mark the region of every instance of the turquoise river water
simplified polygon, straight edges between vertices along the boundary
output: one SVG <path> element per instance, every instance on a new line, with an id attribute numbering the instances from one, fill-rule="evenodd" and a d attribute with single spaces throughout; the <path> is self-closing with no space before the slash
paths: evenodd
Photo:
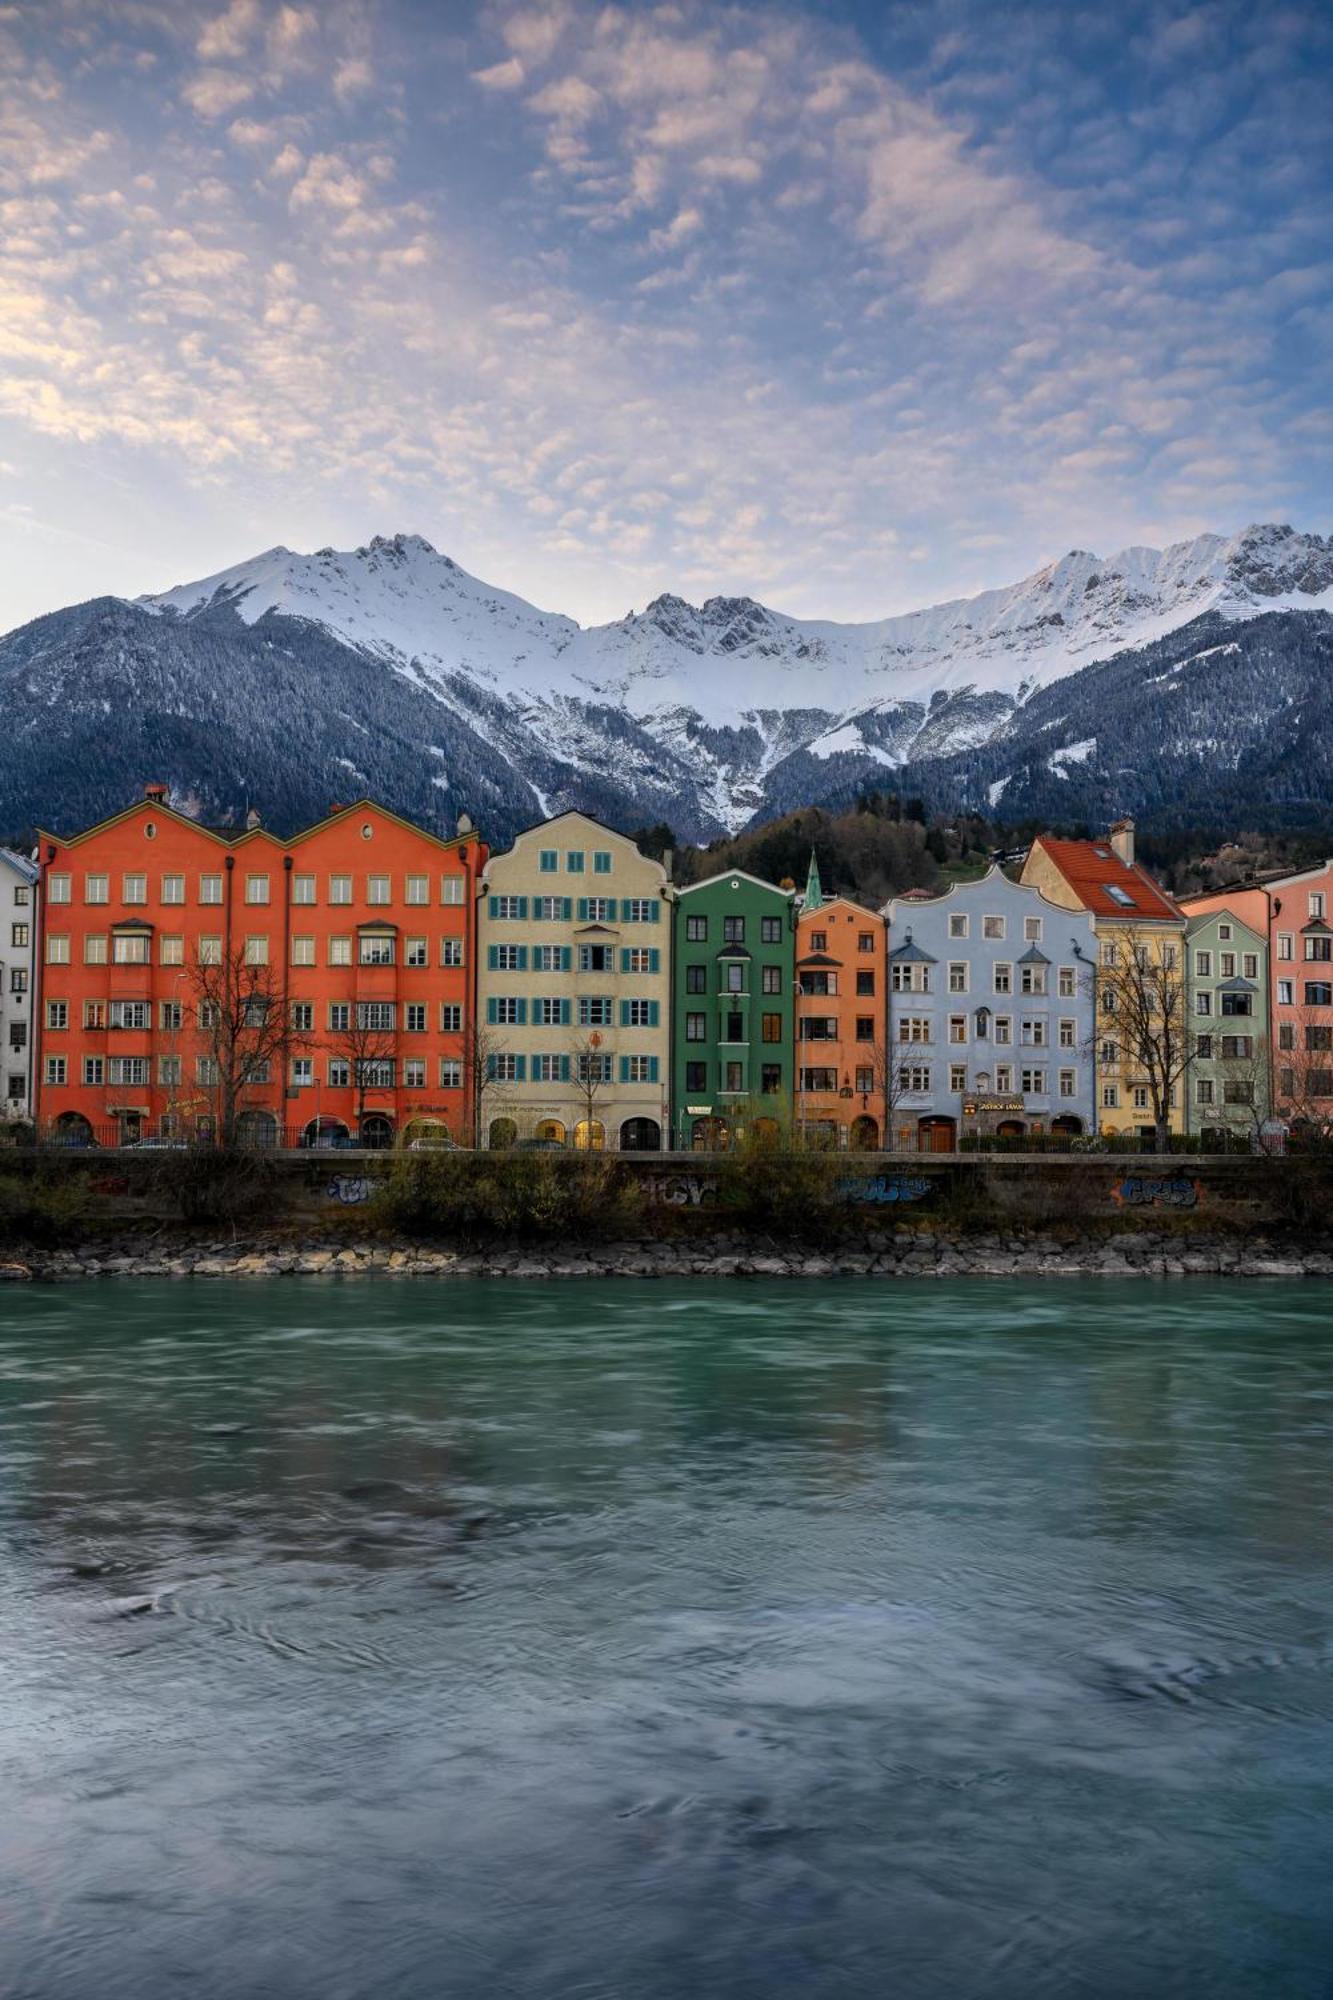
<path id="1" fill-rule="evenodd" d="M 361 2000 L 639 2000 L 1091 1996 L 1326 1996 L 1333 1992 L 1333 1292 L 1318 1283 L 430 1283 L 283 1279 L 270 1283 L 116 1283 L 12 1291 L 0 1301 L 0 1990 L 15 2000 Z"/>

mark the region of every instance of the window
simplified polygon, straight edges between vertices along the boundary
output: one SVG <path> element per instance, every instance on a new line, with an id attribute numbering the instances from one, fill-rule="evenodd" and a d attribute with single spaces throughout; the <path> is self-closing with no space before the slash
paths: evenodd
<path id="1" fill-rule="evenodd" d="M 570 955 L 569 947 L 547 945 L 539 945 L 532 948 L 532 964 L 535 971 L 545 973 L 555 973 L 570 969 Z"/>
<path id="2" fill-rule="evenodd" d="M 801 1018 L 798 1028 L 798 1039 L 805 1041 L 814 1041 L 818 1040 L 839 1041 L 839 1024 L 836 1017 L 806 1015 Z M 732 1017 L 739 1023 L 741 1016 Z"/>
<path id="3" fill-rule="evenodd" d="M 838 1088 L 836 1068 L 821 1066 L 806 1066 L 799 1071 L 799 1088 L 803 1093 L 824 1094 L 833 1094 Z"/>
<path id="4" fill-rule="evenodd" d="M 744 1063 L 740 1061 L 728 1061 L 723 1066 L 723 1091 L 728 1094 L 741 1094 L 744 1090 Z"/>
<path id="5" fill-rule="evenodd" d="M 656 948 L 644 947 L 634 947 L 622 950 L 622 970 L 628 973 L 640 975 L 656 974 L 658 970 L 658 954 Z"/>
<path id="6" fill-rule="evenodd" d="M 578 1000 L 578 1022 L 580 1026 L 595 1027 L 610 1026 L 612 1019 L 612 1002 L 609 996 L 580 996 Z"/>
<path id="7" fill-rule="evenodd" d="M 690 1061 L 685 1064 L 685 1087 L 687 1091 L 703 1091 L 707 1086 L 707 1067 L 705 1063 L 697 1061 Z"/>
<path id="8" fill-rule="evenodd" d="M 49 965 L 66 965 L 70 963 L 70 939 L 68 934 L 47 933 L 46 940 L 45 962 Z"/>
<path id="9" fill-rule="evenodd" d="M 1118 953 L 1116 944 L 1112 941 L 1104 941 L 1101 947 L 1100 961 L 1103 968 L 1109 970 L 1115 969 L 1118 961 Z"/>
<path id="10" fill-rule="evenodd" d="M 1294 956 L 1294 941 L 1291 933 L 1279 933 L 1277 939 L 1277 956 L 1279 960 L 1290 961 Z"/>
<path id="11" fill-rule="evenodd" d="M 358 934 L 358 962 L 363 966 L 393 966 L 396 957 L 394 936 L 387 933 L 368 932 Z"/>
<path id="12" fill-rule="evenodd" d="M 778 1063 L 763 1063 L 760 1070 L 760 1088 L 762 1096 L 780 1094 L 782 1087 L 782 1065 Z"/>
<path id="13" fill-rule="evenodd" d="M 951 994 L 966 994 L 969 989 L 969 971 L 967 963 L 962 961 L 950 961 L 948 967 L 948 989 Z"/>
<path id="14" fill-rule="evenodd" d="M 1322 921 L 1325 916 L 1325 896 L 1323 892 L 1310 892 L 1308 899 L 1308 916 L 1313 921 Z"/>
<path id="15" fill-rule="evenodd" d="M 1220 1012 L 1223 1017 L 1234 1017 L 1251 1016 L 1253 1009 L 1252 1005 L 1253 996 L 1247 992 L 1222 992 L 1221 997 L 1221 1005 Z"/>
<path id="16" fill-rule="evenodd" d="M 762 943 L 768 945 L 780 944 L 783 939 L 783 921 L 780 917 L 766 916 L 761 918 L 760 934 Z"/>
<path id="17" fill-rule="evenodd" d="M 185 963 L 185 941 L 183 936 L 164 936 L 159 937 L 159 963 L 164 966 L 179 966 Z"/>
<path id="18" fill-rule="evenodd" d="M 247 936 L 244 941 L 244 961 L 247 966 L 261 966 L 269 964 L 269 940 L 267 936 Z"/>
<path id="19" fill-rule="evenodd" d="M 182 1058 L 177 1054 L 158 1056 L 158 1081 L 160 1085 L 171 1087 L 180 1086 L 182 1079 Z"/>
<path id="20" fill-rule="evenodd" d="M 581 944 L 578 950 L 578 968 L 580 972 L 610 973 L 614 969 L 612 948 L 605 945 Z"/>
<path id="21" fill-rule="evenodd" d="M 950 1042 L 957 1044 L 967 1043 L 968 1037 L 967 1016 L 960 1014 L 949 1015 L 948 1030 L 948 1037 Z"/>
<path id="22" fill-rule="evenodd" d="M 351 1081 L 351 1063 L 348 1057 L 335 1056 L 329 1058 L 326 1067 L 326 1080 L 331 1087 L 342 1088 L 349 1086 Z"/>
<path id="23" fill-rule="evenodd" d="M 1104 1040 L 1099 1045 L 1098 1056 L 1099 1063 L 1104 1067 L 1117 1067 L 1119 1062 L 1119 1053 L 1118 1044 L 1111 1040 Z"/>
<path id="24" fill-rule="evenodd" d="M 133 932 L 115 935 L 113 941 L 113 962 L 117 964 L 149 964 L 150 938 L 148 933 Z"/>
<path id="25" fill-rule="evenodd" d="M 105 1001 L 99 1000 L 84 1000 L 82 1017 L 84 1028 L 105 1029 L 107 1014 Z"/>
<path id="26" fill-rule="evenodd" d="M 1147 1111 L 1149 1107 L 1149 1094 L 1148 1089 L 1145 1085 L 1137 1084 L 1132 1086 L 1131 1095 L 1132 1108 L 1139 1111 Z"/>
<path id="27" fill-rule="evenodd" d="M 245 879 L 244 901 L 248 905 L 267 905 L 270 901 L 270 877 L 266 874 L 248 874 Z"/>
<path id="28" fill-rule="evenodd" d="M 1012 1043 L 1012 1017 L 1005 1015 L 996 1015 L 993 1021 L 993 1040 L 1000 1045 L 1008 1045 Z"/>
<path id="29" fill-rule="evenodd" d="M 305 873 L 292 875 L 292 901 L 295 906 L 313 906 L 316 901 L 316 877 L 312 874 Z"/>
<path id="30" fill-rule="evenodd" d="M 1025 916 L 1024 921 L 1024 929 L 1023 933 L 1025 941 L 1033 943 L 1040 943 L 1042 936 L 1042 918 L 1038 916 Z"/>
<path id="31" fill-rule="evenodd" d="M 686 967 L 685 991 L 689 994 L 704 994 L 707 989 L 707 967 L 702 964 L 691 964 Z"/>
<path id="32" fill-rule="evenodd" d="M 290 1068 L 291 1086 L 296 1089 L 312 1087 L 314 1079 L 314 1069 L 313 1058 L 306 1056 L 292 1057 Z"/>
<path id="33" fill-rule="evenodd" d="M 706 942 L 708 933 L 708 917 L 698 915 L 689 915 L 686 919 L 686 938 L 688 942 Z"/>
<path id="34" fill-rule="evenodd" d="M 950 913 L 949 922 L 949 938 L 966 939 L 969 934 L 969 918 L 967 914 L 962 912 Z"/>
<path id="35" fill-rule="evenodd" d="M 991 915 L 983 917 L 983 938 L 989 940 L 1004 940 L 1006 936 L 1006 920 L 1003 916 Z"/>
<path id="36" fill-rule="evenodd" d="M 570 1003 L 567 999 L 542 997 L 534 1002 L 536 1025 L 548 1027 L 556 1027 L 568 1024 L 570 1016 Z"/>
<path id="37" fill-rule="evenodd" d="M 1058 1024 L 1058 1044 L 1064 1048 L 1073 1048 L 1076 1044 L 1076 1024 L 1074 1020 L 1063 1017 Z"/>
<path id="38" fill-rule="evenodd" d="M 1224 979 L 1230 979 L 1236 977 L 1237 958 L 1235 952 L 1221 952 L 1219 956 L 1219 975 Z"/>
<path id="39" fill-rule="evenodd" d="M 614 922 L 616 913 L 614 899 L 602 897 L 590 897 L 585 899 L 580 899 L 581 904 L 586 905 L 586 913 L 581 913 L 579 920 L 597 923 L 607 923 Z"/>
<path id="40" fill-rule="evenodd" d="M 873 1017 L 860 1016 L 856 1017 L 855 1035 L 856 1040 L 862 1042 L 873 1042 L 875 1038 L 875 1023 Z"/>
<path id="41" fill-rule="evenodd" d="M 535 920 L 544 922 L 568 921 L 570 917 L 570 899 L 558 896 L 537 896 L 533 903 L 533 913 Z"/>
<path id="42" fill-rule="evenodd" d="M 445 1033 L 462 1033 L 462 1007 L 460 1003 L 443 1002 L 440 1006 L 440 1030 Z"/>
<path id="43" fill-rule="evenodd" d="M 1254 1084 L 1246 1080 L 1225 1080 L 1223 1088 L 1224 1104 L 1235 1106 L 1251 1106 L 1254 1102 Z"/>
<path id="44" fill-rule="evenodd" d="M 49 1085 L 64 1085 L 67 1078 L 67 1058 L 62 1055 L 52 1055 L 48 1054 L 45 1059 L 44 1068 L 44 1082 Z"/>
<path id="45" fill-rule="evenodd" d="M 723 990 L 729 993 L 741 993 L 746 992 L 745 965 L 736 963 L 728 963 L 722 968 L 723 976 Z"/>
<path id="46" fill-rule="evenodd" d="M 1119 1107 L 1119 1086 L 1112 1083 L 1103 1083 L 1101 1094 L 1101 1104 L 1104 1109 L 1113 1110 Z"/>
<path id="47" fill-rule="evenodd" d="M 1218 928 L 1218 933 L 1220 940 L 1227 942 L 1231 941 L 1233 934 L 1233 928 L 1231 924 L 1227 922 L 1220 922 Z"/>
<path id="48" fill-rule="evenodd" d="M 645 923 L 653 921 L 656 907 L 652 899 L 624 899 L 621 906 L 622 918 L 625 922 Z M 594 899 L 590 899 L 590 911 L 592 904 Z"/>
<path id="49" fill-rule="evenodd" d="M 539 853 L 539 872 L 544 873 L 556 873 L 558 868 L 558 851 L 553 849 L 541 849 Z"/>
<path id="50" fill-rule="evenodd" d="M 1119 884 L 1111 884 L 1106 886 L 1106 892 L 1109 898 L 1123 908 L 1136 908 L 1135 898 Z"/>
<path id="51" fill-rule="evenodd" d="M 574 874 L 583 874 L 585 864 L 585 856 L 583 851 L 571 850 L 566 853 L 566 864 L 567 872 Z"/>
<path id="52" fill-rule="evenodd" d="M 524 969 L 526 964 L 526 951 L 524 947 L 514 944 L 502 944 L 489 946 L 488 957 L 489 968 L 493 970 L 510 971 L 518 971 Z"/>
<path id="53" fill-rule="evenodd" d="M 1281 1023 L 1278 1029 L 1278 1048 L 1284 1051 L 1295 1051 L 1295 1028 L 1293 1023 Z"/>
<path id="54" fill-rule="evenodd" d="M 537 1054 L 532 1057 L 532 1080 L 536 1082 L 549 1083 L 562 1081 L 568 1075 L 568 1058 L 553 1054 Z"/>
<path id="55" fill-rule="evenodd" d="M 1195 1096 L 1196 1103 L 1202 1106 L 1211 1106 L 1214 1102 L 1214 1081 L 1210 1078 L 1200 1077 L 1196 1079 Z"/>
<path id="56" fill-rule="evenodd" d="M 932 1025 L 930 1017 L 902 1016 L 898 1023 L 898 1041 L 902 1044 L 918 1044 L 932 1042 Z"/>
<path id="57" fill-rule="evenodd" d="M 1253 1037 L 1246 1035 L 1224 1035 L 1221 1040 L 1221 1052 L 1223 1060 L 1249 1060 L 1253 1053 Z"/>
<path id="58" fill-rule="evenodd" d="M 1211 1060 L 1213 1053 L 1213 1036 L 1209 1034 L 1201 1034 L 1196 1037 L 1195 1046 L 1195 1056 L 1201 1060 Z"/>
<path id="59" fill-rule="evenodd" d="M 107 1061 L 108 1083 L 113 1086 L 146 1086 L 150 1079 L 149 1059 L 144 1056 L 112 1056 Z"/>
<path id="60" fill-rule="evenodd" d="M 357 1029 L 363 1031 L 392 1032 L 396 1025 L 396 1004 L 391 1001 L 357 1001 L 355 1015 Z"/>
<path id="61" fill-rule="evenodd" d="M 1333 1052 L 1333 1027 L 1325 1025 L 1307 1025 L 1305 1032 L 1305 1047 L 1307 1051 L 1320 1052 Z"/>
<path id="62" fill-rule="evenodd" d="M 1023 1095 L 1044 1095 L 1047 1088 L 1047 1071 L 1043 1068 L 1022 1068 L 1021 1073 L 1021 1088 Z"/>
<path id="63" fill-rule="evenodd" d="M 633 1084 L 647 1084 L 657 1080 L 658 1058 L 651 1056 L 639 1054 L 621 1058 L 622 1081 Z"/>
<path id="64" fill-rule="evenodd" d="M 622 1002 L 621 1015 L 623 1026 L 631 1028 L 647 1028 L 657 1025 L 658 1003 L 653 1000 L 633 998 Z"/>
<path id="65" fill-rule="evenodd" d="M 929 1065 L 901 1065 L 899 1071 L 899 1090 L 911 1093 L 929 1093 L 931 1086 L 931 1070 Z"/>
<path id="66" fill-rule="evenodd" d="M 993 991 L 997 994 L 1008 994 L 1012 992 L 1012 968 L 1010 964 L 997 962 L 993 967 Z"/>
<path id="67" fill-rule="evenodd" d="M 458 1058 L 444 1057 L 439 1061 L 439 1085 L 442 1089 L 457 1090 L 462 1089 L 462 1063 Z"/>
<path id="68" fill-rule="evenodd" d="M 316 965 L 316 939 L 312 936 L 293 936 L 291 943 L 291 962 L 293 966 L 307 967 Z"/>
<path id="69" fill-rule="evenodd" d="M 1305 939 L 1305 948 L 1304 957 L 1307 962 L 1327 962 L 1333 959 L 1333 937 L 1325 936 L 1310 936 Z"/>
<path id="70" fill-rule="evenodd" d="M 687 1013 L 685 1021 L 685 1038 L 687 1042 L 703 1043 L 707 1038 L 706 1029 L 707 1017 L 703 1012 Z"/>
<path id="71" fill-rule="evenodd" d="M 110 1002 L 110 1025 L 112 1029 L 146 1030 L 150 1025 L 150 1006 L 146 1000 L 114 1000 Z"/>
<path id="72" fill-rule="evenodd" d="M 352 948 L 352 938 L 345 936 L 335 936 L 328 939 L 328 965 L 333 966 L 349 966 L 353 963 Z"/>
<path id="73" fill-rule="evenodd" d="M 404 1089 L 424 1089 L 426 1081 L 426 1066 L 423 1058 L 413 1057 L 404 1059 L 402 1078 Z"/>
<path id="74" fill-rule="evenodd" d="M 950 1064 L 949 1073 L 949 1086 L 951 1093 L 957 1094 L 965 1091 L 967 1087 L 967 1068 L 965 1063 Z M 858 1089 L 867 1090 L 874 1086 L 870 1083 L 862 1084 L 859 1079 L 864 1075 L 868 1078 L 873 1078 L 873 1071 L 858 1072 Z"/>
<path id="75" fill-rule="evenodd" d="M 185 877 L 180 874 L 166 874 L 161 879 L 161 900 L 164 905 L 183 905 L 185 901 Z"/>
<path id="76" fill-rule="evenodd" d="M 1245 979 L 1254 980 L 1258 979 L 1258 955 L 1254 953 L 1242 953 L 1242 972 Z"/>
<path id="77" fill-rule="evenodd" d="M 891 991 L 896 992 L 909 992 L 923 994 L 930 992 L 930 966 L 923 964 L 910 964 L 894 963 L 891 967 Z"/>
<path id="78" fill-rule="evenodd" d="M 58 904 L 68 904 L 71 899 L 71 876 L 67 873 L 47 875 L 47 900 L 49 905 Z"/>
<path id="79" fill-rule="evenodd" d="M 601 1082 L 608 1083 L 612 1081 L 612 1056 L 608 1053 L 600 1053 L 589 1051 L 581 1051 L 577 1056 L 575 1066 L 577 1080 L 581 1082 Z"/>
<path id="80" fill-rule="evenodd" d="M 109 900 L 109 877 L 105 874 L 89 874 L 85 877 L 84 896 L 85 903 L 91 905 L 106 904 Z"/>
<path id="81" fill-rule="evenodd" d="M 1294 1001 L 1294 982 L 1290 979 L 1282 979 L 1277 982 L 1277 999 L 1279 1005 L 1292 1005 Z"/>
<path id="82" fill-rule="evenodd" d="M 610 851 L 599 850 L 594 852 L 594 872 L 598 874 L 609 874 L 612 870 L 612 856 Z"/>
<path id="83" fill-rule="evenodd" d="M 1077 1094 L 1076 1072 L 1071 1069 L 1060 1069 L 1058 1082 L 1059 1094 L 1062 1098 L 1074 1098 Z"/>
<path id="84" fill-rule="evenodd" d="M 430 898 L 430 877 L 422 874 L 408 874 L 405 879 L 405 903 L 410 906 L 421 906 L 428 905 Z"/>
<path id="85" fill-rule="evenodd" d="M 462 905 L 465 901 L 466 880 L 462 875 L 446 875 L 441 878 L 441 887 L 440 900 L 442 905 Z"/>
<path id="86" fill-rule="evenodd" d="M 68 1023 L 68 1002 L 64 1000 L 47 1000 L 45 1014 L 46 1025 L 48 1029 L 59 1030 L 67 1029 Z"/>
<path id="87" fill-rule="evenodd" d="M 367 876 L 367 903 L 371 906 L 381 907 L 388 906 L 392 900 L 391 876 L 377 873 Z"/>
<path id="88" fill-rule="evenodd" d="M 428 965 L 428 946 L 427 939 L 423 937 L 408 937 L 404 944 L 404 964 L 408 967 L 419 969 L 424 968 Z"/>
<path id="89" fill-rule="evenodd" d="M 873 997 L 875 990 L 875 975 L 873 971 L 863 970 L 858 970 L 855 975 L 856 981 L 856 994 L 861 997 Z"/>
<path id="90" fill-rule="evenodd" d="M 1023 994 L 1031 996 L 1045 996 L 1047 989 L 1047 967 L 1027 963 L 1020 968 L 1020 989 Z"/>
<path id="91" fill-rule="evenodd" d="M 211 1030 L 219 1024 L 219 1009 L 213 1001 L 200 1000 L 197 1007 L 197 1020 L 200 1030 Z"/>
<path id="92" fill-rule="evenodd" d="M 1333 1005 L 1333 982 L 1323 981 L 1306 981 L 1304 987 L 1306 1006 L 1326 1006 Z"/>
<path id="93" fill-rule="evenodd" d="M 506 1052 L 488 1053 L 487 1060 L 487 1072 L 488 1080 L 494 1082 L 514 1082 L 524 1080 L 524 1058 Z"/>
<path id="94" fill-rule="evenodd" d="M 1195 999 L 1195 1012 L 1197 1016 L 1204 1017 L 1211 1015 L 1212 1009 L 1212 994 L 1206 991 L 1196 992 Z"/>
<path id="95" fill-rule="evenodd" d="M 353 889 L 352 876 L 348 874 L 335 874 L 330 876 L 328 901 L 332 905 L 346 906 L 351 904 L 353 899 Z"/>
<path id="96" fill-rule="evenodd" d="M 199 901 L 201 905 L 221 905 L 223 901 L 223 877 L 219 874 L 202 874 L 199 879 Z"/>
<path id="97" fill-rule="evenodd" d="M 781 1042 L 783 1038 L 783 1021 L 780 1013 L 767 1012 L 761 1015 L 761 1039 L 763 1043 L 774 1044 Z"/>
<path id="98" fill-rule="evenodd" d="M 998 1092 L 1007 1094 L 1013 1090 L 1013 1072 L 1008 1064 L 997 1065 L 995 1073 L 995 1087 Z"/>
<path id="99" fill-rule="evenodd" d="M 723 917 L 723 943 L 742 944 L 745 939 L 746 921 L 743 915 L 729 915 Z M 825 941 L 822 933 L 814 933 L 812 940 L 814 950 L 821 950 L 825 948 Z"/>
<path id="100" fill-rule="evenodd" d="M 460 969 L 464 963 L 464 940 L 459 937 L 447 937 L 441 940 L 441 950 L 440 961 L 443 968 Z"/>
<path id="101" fill-rule="evenodd" d="M 767 996 L 780 995 L 783 991 L 783 970 L 780 966 L 766 965 L 761 968 L 761 992 Z"/>
<path id="102" fill-rule="evenodd" d="M 313 1029 L 314 1021 L 313 1003 L 306 1001 L 293 1001 L 290 1007 L 290 1025 L 294 1032 L 308 1032 Z"/>
<path id="103" fill-rule="evenodd" d="M 404 1028 L 407 1033 L 425 1033 L 427 1029 L 427 1008 L 425 1002 L 411 1002 L 404 1005 Z"/>
<path id="104" fill-rule="evenodd" d="M 1061 966 L 1058 971 L 1058 997 L 1065 998 L 1074 998 L 1076 991 L 1076 975 L 1073 967 Z"/>
<path id="105" fill-rule="evenodd" d="M 1020 1042 L 1026 1046 L 1046 1046 L 1047 1039 L 1045 1019 L 1026 1017 L 1020 1023 Z"/>

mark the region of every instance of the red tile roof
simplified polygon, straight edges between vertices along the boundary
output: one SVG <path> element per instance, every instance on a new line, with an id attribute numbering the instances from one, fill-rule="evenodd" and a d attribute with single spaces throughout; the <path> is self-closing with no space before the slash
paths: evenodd
<path id="1" fill-rule="evenodd" d="M 1091 914 L 1131 921 L 1136 917 L 1157 921 L 1181 920 L 1184 914 L 1139 864 L 1127 865 L 1116 854 L 1109 841 L 1066 840 L 1039 836 L 1038 843 L 1084 906 Z"/>

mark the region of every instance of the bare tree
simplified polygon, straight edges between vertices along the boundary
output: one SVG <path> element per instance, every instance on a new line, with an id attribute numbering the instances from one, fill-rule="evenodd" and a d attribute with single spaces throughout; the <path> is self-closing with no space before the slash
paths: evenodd
<path id="1" fill-rule="evenodd" d="M 1304 1008 L 1279 1024 L 1277 1045 L 1274 1055 L 1274 1108 L 1289 1125 L 1299 1126 L 1306 1141 L 1324 1145 L 1333 1143 L 1333 1017 L 1327 1009 Z"/>
<path id="2" fill-rule="evenodd" d="M 1170 1150 L 1170 1113 L 1174 1092 L 1182 1088 L 1194 1056 L 1195 1038 L 1187 1023 L 1183 946 L 1173 940 L 1146 940 L 1130 935 L 1112 937 L 1103 933 L 1095 987 L 1097 998 L 1096 1037 L 1110 1038 L 1118 1044 L 1120 1073 L 1127 1087 L 1144 1087 L 1153 1119 L 1155 1151 L 1164 1153 Z"/>
<path id="3" fill-rule="evenodd" d="M 609 1069 L 611 1059 L 602 1048 L 602 1036 L 595 1030 L 573 1042 L 571 1054 L 571 1072 L 577 1098 L 590 1138 L 593 1125 L 599 1122 L 598 1111 L 610 1082 Z"/>
<path id="4" fill-rule="evenodd" d="M 365 1119 L 367 1094 L 373 1089 L 386 1087 L 377 1082 L 388 1064 L 388 1077 L 393 1078 L 397 1051 L 397 1036 L 392 1013 L 384 1010 L 389 1003 L 354 1001 L 345 1003 L 345 1014 L 338 1015 L 340 1025 L 330 1029 L 327 1046 L 332 1054 L 346 1061 L 355 1095 L 357 1128 L 359 1133 Z"/>
<path id="5" fill-rule="evenodd" d="M 466 1102 L 471 1106 L 472 1144 L 477 1148 L 482 1147 L 485 1130 L 484 1107 L 487 1093 L 495 1088 L 495 1057 L 501 1052 L 502 1044 L 493 1031 L 469 1010 L 464 1029 L 462 1063 Z"/>
<path id="6" fill-rule="evenodd" d="M 1257 1148 L 1262 1129 L 1269 1117 L 1272 1052 L 1269 1038 L 1247 1032 L 1251 1024 L 1241 1019 L 1226 1022 L 1226 1032 L 1214 1037 L 1213 1046 L 1218 1052 L 1211 1065 L 1215 1084 L 1221 1088 L 1221 1103 L 1214 1106 L 1215 1116 L 1209 1121 L 1223 1132 L 1243 1134 L 1252 1148 Z M 1200 1035 L 1196 1042 L 1196 1062 L 1202 1063 L 1202 1050 L 1197 1046 L 1204 1039 Z M 1196 1118 L 1202 1122 L 1202 1107 L 1195 1103 Z"/>
<path id="7" fill-rule="evenodd" d="M 210 960 L 197 959 L 188 969 L 186 983 L 193 1004 L 201 1049 L 199 1083 L 214 1096 L 218 1143 L 230 1149 L 236 1142 L 237 1123 L 247 1091 L 269 1082 L 276 1064 L 280 1089 L 287 1059 L 292 1049 L 306 1047 L 306 1038 L 293 1030 L 284 1007 L 280 985 L 270 965 L 249 963 L 243 948 L 233 948 Z"/>

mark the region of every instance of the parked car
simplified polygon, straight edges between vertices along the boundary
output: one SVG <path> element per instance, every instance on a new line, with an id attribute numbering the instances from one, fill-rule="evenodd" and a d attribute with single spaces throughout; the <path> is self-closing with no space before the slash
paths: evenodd
<path id="1" fill-rule="evenodd" d="M 521 1152 L 544 1151 L 556 1151 L 563 1152 L 567 1149 L 563 1143 L 552 1139 L 528 1138 L 517 1141 L 512 1150 Z"/>
<path id="2" fill-rule="evenodd" d="M 307 1148 L 314 1150 L 361 1150 L 360 1142 L 349 1134 L 318 1134 L 304 1141 Z"/>
<path id="3" fill-rule="evenodd" d="M 450 1137 L 433 1135 L 416 1138 L 407 1143 L 406 1150 L 415 1151 L 454 1151 L 463 1150 Z"/>
<path id="4" fill-rule="evenodd" d="M 188 1143 L 185 1139 L 159 1136 L 150 1136 L 125 1143 L 119 1150 L 168 1150 L 173 1151 L 188 1150 Z"/>

